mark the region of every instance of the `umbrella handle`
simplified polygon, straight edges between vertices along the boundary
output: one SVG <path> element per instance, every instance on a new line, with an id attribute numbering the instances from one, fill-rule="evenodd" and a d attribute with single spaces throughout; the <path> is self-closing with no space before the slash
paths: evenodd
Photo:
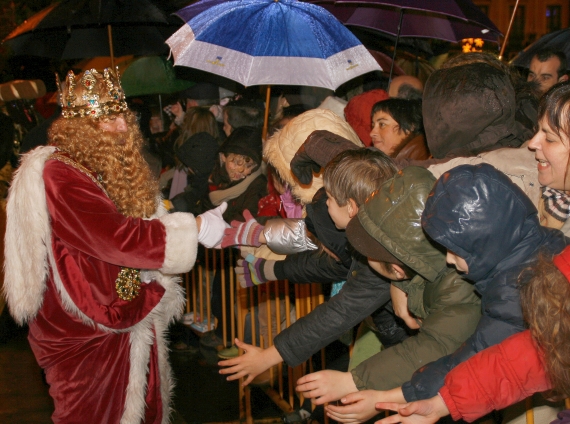
<path id="1" fill-rule="evenodd" d="M 390 71 L 388 85 L 388 90 L 386 91 L 389 91 L 390 86 L 392 78 L 394 66 L 396 55 L 398 44 L 398 42 L 400 37 L 403 19 L 403 17 L 405 10 L 403 7 L 400 11 L 400 16 L 398 26 L 398 30 L 395 44 L 394 49 Z"/>
<path id="2" fill-rule="evenodd" d="M 264 116 L 264 121 L 262 133 L 262 140 L 265 141 L 267 135 L 268 129 L 268 120 L 269 116 L 270 102 L 271 87 L 272 86 L 268 85 L 266 91 L 266 104 Z"/>
<path id="3" fill-rule="evenodd" d="M 110 24 L 107 27 L 109 46 L 110 57 L 111 63 L 111 69 L 115 70 L 114 56 L 112 36 L 112 28 Z"/>
<path id="4" fill-rule="evenodd" d="M 513 11 L 505 37 L 502 44 L 499 56 L 499 60 L 502 60 L 504 52 L 505 51 L 508 40 L 517 10 L 519 2 L 519 0 L 516 0 Z"/>

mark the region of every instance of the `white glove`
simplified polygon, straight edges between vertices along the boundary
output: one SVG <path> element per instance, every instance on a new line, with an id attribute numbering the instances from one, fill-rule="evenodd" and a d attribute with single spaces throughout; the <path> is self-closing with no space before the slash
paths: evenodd
<path id="1" fill-rule="evenodd" d="M 200 215 L 201 221 L 200 230 L 198 236 L 198 240 L 205 248 L 218 248 L 224 235 L 225 228 L 230 228 L 230 225 L 225 222 L 222 215 L 227 208 L 227 203 L 224 202 L 216 208 L 208 211 Z"/>

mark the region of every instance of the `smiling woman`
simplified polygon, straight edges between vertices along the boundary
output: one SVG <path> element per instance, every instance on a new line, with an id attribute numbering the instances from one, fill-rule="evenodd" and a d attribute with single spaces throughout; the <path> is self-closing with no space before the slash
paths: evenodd
<path id="1" fill-rule="evenodd" d="M 562 229 L 567 234 L 570 230 L 569 218 L 570 214 L 570 181 L 569 170 L 570 148 L 570 84 L 562 83 L 555 86 L 541 99 L 538 118 L 539 130 L 529 143 L 529 148 L 535 152 L 535 157 L 538 162 L 538 177 L 540 184 L 544 186 L 539 206 L 539 213 L 542 224 L 550 227 Z"/>

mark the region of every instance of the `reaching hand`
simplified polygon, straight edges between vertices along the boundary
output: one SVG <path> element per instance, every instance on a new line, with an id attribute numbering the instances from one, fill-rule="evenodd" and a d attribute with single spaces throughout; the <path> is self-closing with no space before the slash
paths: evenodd
<path id="1" fill-rule="evenodd" d="M 381 397 L 381 392 L 373 390 L 363 390 L 348 395 L 342 398 L 340 401 L 343 405 L 327 405 L 325 409 L 329 417 L 341 423 L 361 423 L 366 421 L 380 413 L 375 407 L 375 405 Z"/>
<path id="2" fill-rule="evenodd" d="M 317 173 L 336 156 L 343 151 L 353 149 L 359 149 L 360 147 L 343 137 L 326 130 L 315 130 L 310 134 L 294 156 L 290 164 L 291 170 L 302 184 L 310 184 L 313 177 L 313 172 Z"/>
<path id="3" fill-rule="evenodd" d="M 235 268 L 236 278 L 240 285 L 244 288 L 257 286 L 276 279 L 273 274 L 273 269 L 275 261 L 266 260 L 261 258 L 257 258 L 249 253 L 243 260 L 239 259 Z"/>
<path id="4" fill-rule="evenodd" d="M 442 398 L 438 395 L 429 399 L 417 401 L 405 404 L 386 402 L 388 403 L 380 402 L 375 405 L 377 409 L 391 410 L 398 413 L 390 416 L 376 422 L 375 424 L 394 424 L 398 423 L 407 424 L 430 424 L 435 423 L 441 418 L 449 414 L 449 411 Z"/>
<path id="5" fill-rule="evenodd" d="M 236 380 L 240 378 L 245 378 L 242 386 L 248 385 L 254 378 L 268 369 L 272 366 L 277 364 L 283 360 L 277 351 L 273 346 L 265 350 L 255 346 L 244 343 L 237 339 L 234 340 L 237 347 L 244 350 L 244 354 L 235 358 L 218 362 L 218 365 L 225 368 L 220 369 L 220 374 L 230 374 L 227 378 L 228 381 Z"/>
<path id="6" fill-rule="evenodd" d="M 298 380 L 296 390 L 301 393 L 307 398 L 313 399 L 312 402 L 318 405 L 337 400 L 349 394 L 357 391 L 351 372 L 344 372 L 329 370 L 324 370 L 306 375 Z"/>
<path id="7" fill-rule="evenodd" d="M 231 227 L 225 230 L 221 245 L 223 248 L 236 245 L 240 246 L 244 245 L 258 247 L 262 244 L 259 241 L 259 237 L 265 226 L 260 225 L 253 217 L 247 208 L 243 213 L 243 217 L 245 218 L 245 222 L 241 222 L 235 220 L 231 222 Z"/>
<path id="8" fill-rule="evenodd" d="M 227 208 L 227 203 L 225 201 L 216 208 L 199 215 L 201 222 L 198 237 L 198 241 L 207 248 L 218 247 L 223 237 L 224 232 L 228 225 L 224 220 L 222 215 Z"/>
<path id="9" fill-rule="evenodd" d="M 319 173 L 322 167 L 314 161 L 307 153 L 303 144 L 296 153 L 290 163 L 291 171 L 297 178 L 301 183 L 306 185 L 311 184 L 313 177 L 313 173 Z"/>

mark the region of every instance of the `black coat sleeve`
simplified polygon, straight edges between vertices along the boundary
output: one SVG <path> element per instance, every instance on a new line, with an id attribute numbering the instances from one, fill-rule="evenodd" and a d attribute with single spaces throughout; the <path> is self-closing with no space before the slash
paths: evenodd
<path id="1" fill-rule="evenodd" d="M 335 260 L 325 252 L 314 250 L 309 250 L 286 256 L 285 260 L 276 262 L 274 269 L 275 276 L 280 280 L 287 280 L 293 283 L 332 283 L 346 280 L 349 269 L 341 262 Z"/>
<path id="2" fill-rule="evenodd" d="M 381 277 L 369 268 L 364 258 L 358 260 L 354 260 L 345 284 L 337 295 L 333 296 L 326 302 L 320 305 L 304 317 L 300 319 L 277 335 L 274 341 L 275 346 L 286 363 L 291 366 L 295 366 L 303 362 L 316 352 L 341 336 L 346 331 L 352 328 L 377 309 L 387 303 L 390 299 L 390 283 Z"/>

